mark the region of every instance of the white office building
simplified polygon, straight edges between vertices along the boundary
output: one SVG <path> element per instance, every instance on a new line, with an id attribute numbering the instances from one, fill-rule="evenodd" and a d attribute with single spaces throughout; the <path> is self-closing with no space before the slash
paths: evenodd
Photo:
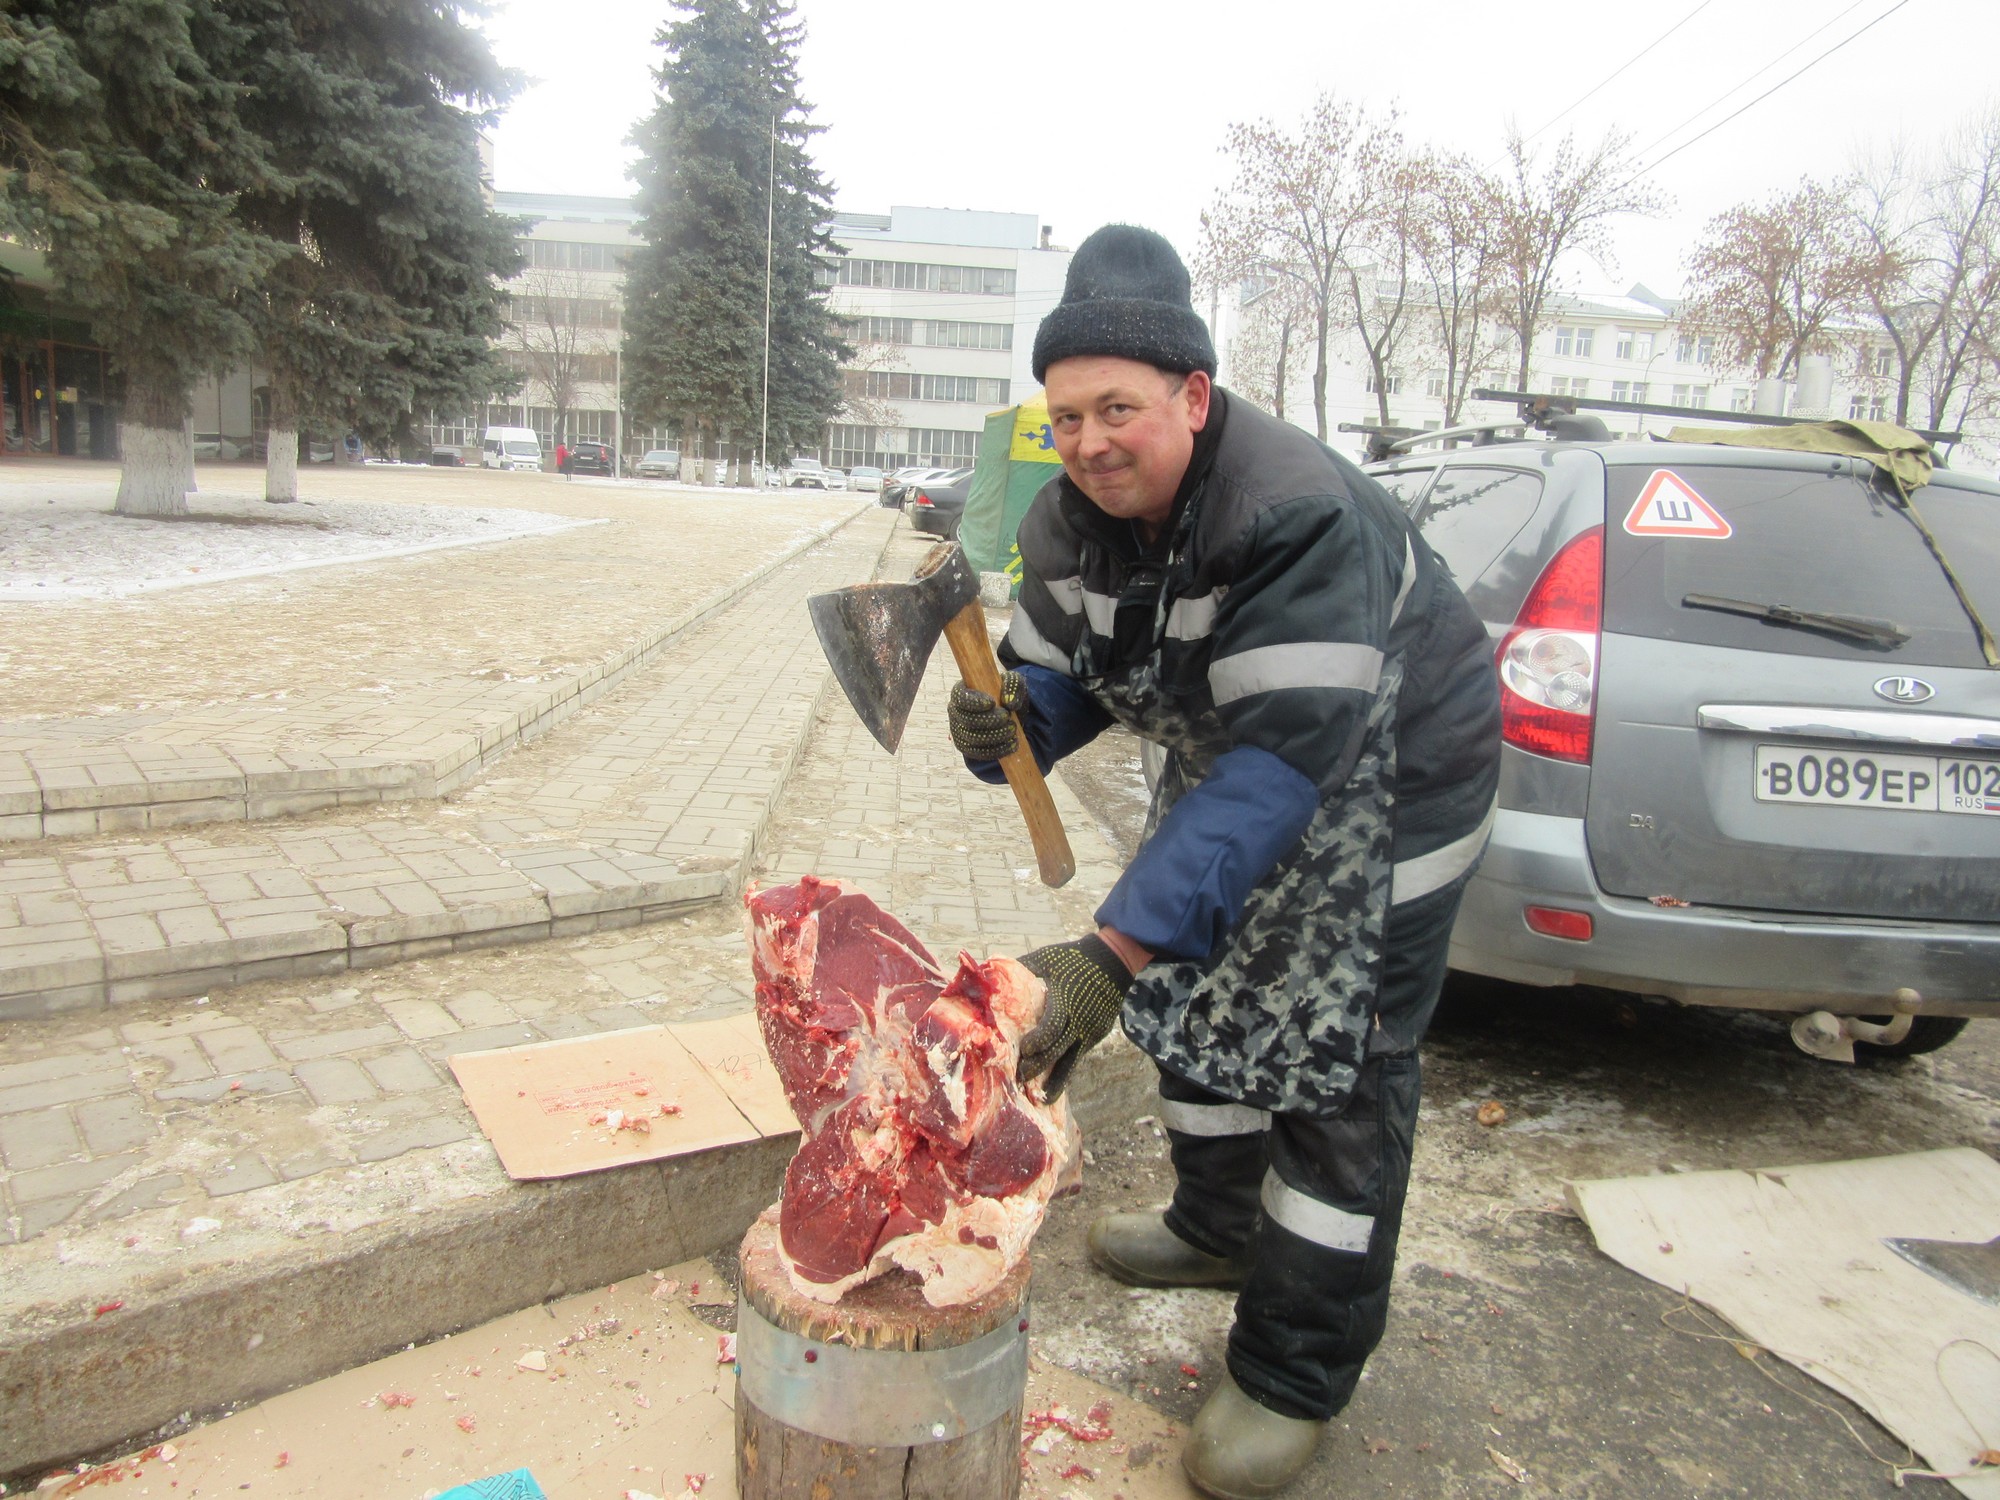
<path id="1" fill-rule="evenodd" d="M 896 206 L 887 214 L 835 213 L 831 233 L 847 253 L 827 275 L 831 306 L 849 322 L 856 355 L 846 373 L 850 404 L 830 429 L 822 459 L 836 467 L 971 464 L 988 413 L 1018 402 L 1039 388 L 1031 373 L 1032 344 L 1040 320 L 1059 298 L 1071 253 L 1048 245 L 1049 231 L 1034 215 Z"/>
<path id="2" fill-rule="evenodd" d="M 1047 234 L 1034 215 L 897 206 L 887 214 L 835 213 L 830 233 L 847 252 L 824 276 L 832 308 L 851 322 L 856 357 L 845 371 L 850 403 L 831 426 L 817 456 L 831 466 L 970 463 L 987 414 L 1037 389 L 1029 368 L 1034 329 L 1059 296 L 1070 253 L 1047 247 Z M 638 240 L 636 206 L 628 199 L 500 191 L 493 196 L 497 210 L 529 221 L 521 239 L 527 265 L 511 285 L 510 328 L 501 345 L 526 383 L 514 403 L 433 418 L 431 441 L 473 455 L 484 425 L 532 426 L 551 452 L 557 437 L 613 442 L 629 462 L 650 446 L 673 446 L 675 433 L 622 426 L 622 300 L 625 271 Z M 561 434 L 549 374 L 567 375 L 571 398 Z M 774 465 L 794 455 L 772 453 Z"/>

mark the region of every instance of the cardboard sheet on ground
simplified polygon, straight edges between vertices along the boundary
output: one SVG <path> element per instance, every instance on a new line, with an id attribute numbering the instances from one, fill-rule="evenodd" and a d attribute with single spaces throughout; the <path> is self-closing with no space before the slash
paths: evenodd
<path id="1" fill-rule="evenodd" d="M 766 1049 L 755 1013 L 747 1011 L 717 1020 L 670 1025 L 667 1029 L 703 1066 L 760 1133 L 768 1137 L 798 1132 L 799 1127 Z"/>
<path id="2" fill-rule="evenodd" d="M 1604 1252 L 1626 1266 L 1721 1313 L 1750 1341 L 1767 1348 L 1860 1405 L 1940 1472 L 1959 1475 L 1977 1452 L 2000 1438 L 2000 1311 L 1953 1288 L 1897 1255 L 1883 1241 L 1893 1237 L 1964 1242 L 1988 1240 L 2000 1233 L 2000 1166 L 1978 1149 L 1963 1148 L 1873 1159 L 1750 1171 L 1721 1171 L 1572 1183 L 1569 1196 Z M 2000 1500 L 2000 1469 L 1955 1480 L 1961 1493 L 1983 1500 Z"/>
<path id="3" fill-rule="evenodd" d="M 777 1084 L 749 1017 L 750 1029 L 710 1030 L 728 1022 L 686 1028 L 646 1027 L 514 1048 L 459 1054 L 449 1060 L 469 1106 L 511 1177 L 521 1180 L 560 1177 L 717 1148 L 797 1130 L 789 1109 L 774 1113 L 769 1096 Z M 762 1070 L 747 1063 L 745 1036 L 755 1042 Z M 698 1052 L 683 1043 L 681 1031 L 693 1031 Z"/>
<path id="4" fill-rule="evenodd" d="M 151 1448 L 127 1461 L 117 1495 L 185 1496 L 248 1493 L 263 1500 L 390 1500 L 445 1496 L 461 1485 L 526 1470 L 549 1500 L 614 1500 L 629 1490 L 678 1500 L 701 1475 L 700 1500 L 734 1500 L 733 1370 L 718 1361 L 718 1333 L 688 1311 L 689 1287 L 716 1281 L 712 1265 L 696 1260 L 655 1274 L 532 1308 L 278 1396 L 174 1439 L 170 1460 Z M 1058 1405 L 1079 1418 L 1104 1402 L 1111 1437 L 1087 1444 L 1060 1433 L 1040 1451 L 1024 1444 L 1022 1500 L 1194 1500 L 1177 1463 L 1182 1433 L 1167 1417 L 1082 1378 L 1036 1360 L 1031 1362 L 1027 1406 L 1032 1413 Z M 81 1476 L 75 1496 L 113 1493 Z M 518 1361 L 538 1354 L 546 1370 L 523 1369 Z"/>

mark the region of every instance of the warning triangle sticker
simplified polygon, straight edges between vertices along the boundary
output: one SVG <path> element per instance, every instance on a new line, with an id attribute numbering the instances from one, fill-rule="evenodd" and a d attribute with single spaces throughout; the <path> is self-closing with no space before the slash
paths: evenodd
<path id="1" fill-rule="evenodd" d="M 1685 480 L 1670 470 L 1660 469 L 1652 474 L 1623 522 L 1625 531 L 1636 536 L 1667 536 L 1706 539 L 1728 539 L 1734 528 Z"/>

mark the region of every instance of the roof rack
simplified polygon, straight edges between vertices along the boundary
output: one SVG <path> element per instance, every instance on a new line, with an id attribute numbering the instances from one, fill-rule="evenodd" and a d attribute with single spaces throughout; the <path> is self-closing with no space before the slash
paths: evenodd
<path id="1" fill-rule="evenodd" d="M 1483 388 L 1472 391 L 1472 399 L 1516 404 L 1524 422 L 1548 432 L 1563 416 L 1574 416 L 1579 410 L 1624 412 L 1672 417 L 1685 422 L 1711 422 L 1763 426 L 1807 425 L 1828 419 L 1815 417 L 1784 416 L 1755 412 L 1729 411 L 1581 397 L 1496 390 Z M 1962 441 L 1962 432 L 1914 428 L 1909 429 L 1933 444 L 1952 446 Z"/>
<path id="2" fill-rule="evenodd" d="M 1468 438 L 1472 447 L 1488 446 L 1497 442 L 1497 434 L 1504 432 L 1524 432 L 1529 424 L 1524 420 L 1462 425 L 1450 428 L 1424 430 L 1405 427 L 1358 423 L 1339 423 L 1337 430 L 1344 433 L 1360 433 L 1368 435 L 1363 461 L 1372 463 L 1407 454 L 1416 448 L 1432 442 L 1454 442 Z"/>

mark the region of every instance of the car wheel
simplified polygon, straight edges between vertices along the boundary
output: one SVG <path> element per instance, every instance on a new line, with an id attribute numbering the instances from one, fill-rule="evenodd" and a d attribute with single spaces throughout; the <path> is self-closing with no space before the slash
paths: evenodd
<path id="1" fill-rule="evenodd" d="M 1889 1044 L 1855 1042 L 1856 1055 L 1885 1059 L 1901 1059 L 1933 1052 L 1947 1045 L 1958 1037 L 1968 1025 L 1968 1017 L 1918 1016 L 1913 1019 L 1910 1031 L 1900 1042 Z M 1861 1018 L 1876 1024 L 1886 1024 L 1894 1018 L 1887 1016 Z"/>

